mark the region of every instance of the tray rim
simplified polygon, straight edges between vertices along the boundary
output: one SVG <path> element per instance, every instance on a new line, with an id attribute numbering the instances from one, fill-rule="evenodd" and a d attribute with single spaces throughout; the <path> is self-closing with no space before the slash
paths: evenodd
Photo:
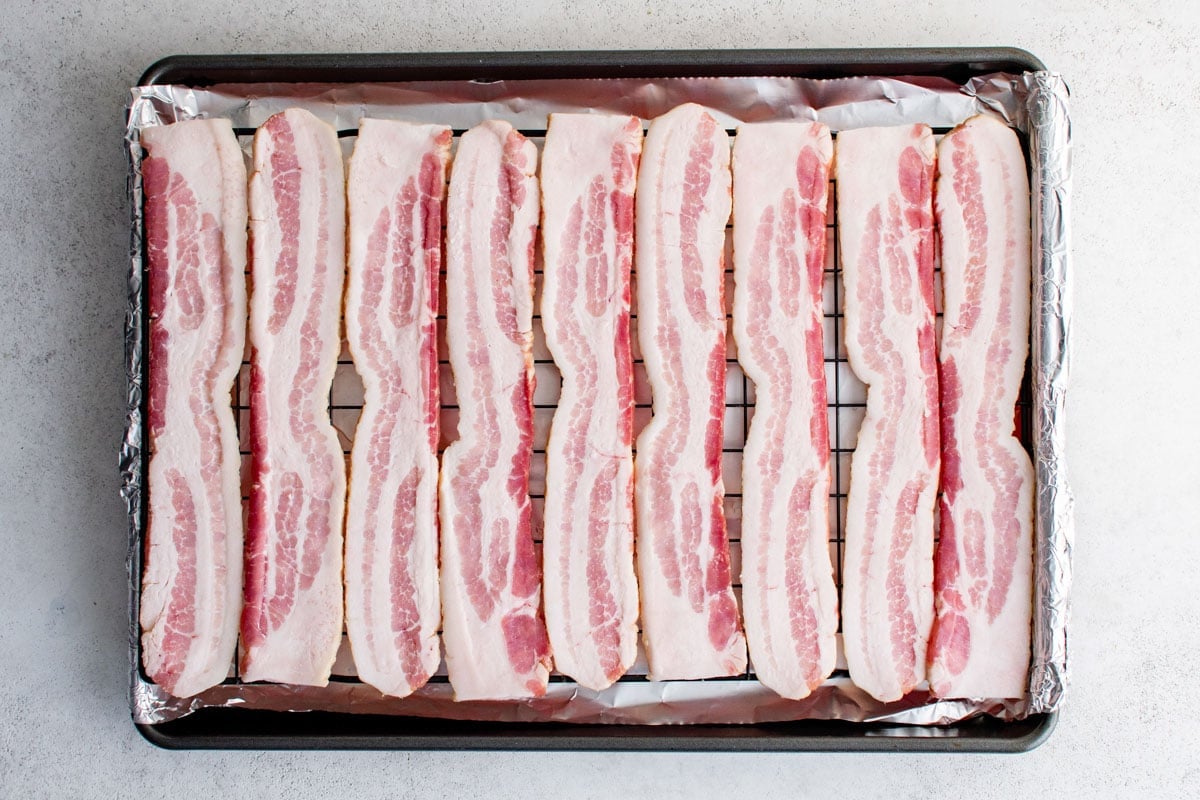
<path id="1" fill-rule="evenodd" d="M 932 736 L 926 727 L 814 720 L 754 725 L 649 726 L 548 723 L 501 724 L 438 720 L 434 724 L 464 729 L 433 734 L 286 733 L 288 717 L 298 722 L 296 712 L 251 711 L 232 708 L 210 708 L 163 724 L 133 723 L 144 740 L 163 749 L 496 750 L 822 752 L 926 752 L 1023 753 L 1039 747 L 1056 728 L 1059 711 L 1034 715 L 1013 723 L 982 717 L 937 728 Z M 996 71 L 1045 71 L 1045 64 L 1030 52 L 1016 47 L 926 47 L 918 48 L 879 48 L 551 51 L 383 53 L 176 54 L 156 60 L 139 76 L 138 85 L 294 82 L 392 82 L 422 80 L 508 80 L 537 78 L 688 77 L 773 74 L 785 76 L 827 78 L 866 74 L 945 76 L 952 72 L 967 76 Z M 408 722 L 431 726 L 431 719 L 306 711 L 305 721 L 384 723 L 401 726 Z M 205 726 L 227 720 L 231 728 L 244 727 L 248 715 L 277 722 L 277 733 L 211 733 Z M 137 590 L 130 598 L 131 637 L 139 637 Z M 127 563 L 132 587 L 140 584 L 140 553 Z M 144 522 L 130 515 L 131 533 L 140 549 Z M 131 648 L 131 681 L 140 679 L 137 647 Z M 149 453 L 142 448 L 142 471 Z"/>
<path id="2" fill-rule="evenodd" d="M 830 77 L 865 74 L 866 69 L 886 74 L 941 75 L 951 68 L 973 73 L 1008 70 L 1046 70 L 1044 63 L 1030 52 L 1016 47 L 930 47 L 922 48 L 862 48 L 774 49 L 545 51 L 388 53 L 215 54 L 171 55 L 152 63 L 139 78 L 139 85 L 181 84 L 199 86 L 228 82 L 249 83 L 287 81 L 287 75 L 299 70 L 329 73 L 327 77 L 300 82 L 338 82 L 382 80 L 498 80 L 534 77 L 525 73 L 554 69 L 554 77 L 689 77 L 719 75 L 762 75 L 768 69 L 787 76 Z M 234 76 L 257 71 L 259 77 L 252 80 L 230 80 Z M 429 78 L 429 70 L 437 70 L 438 78 Z"/>
<path id="3" fill-rule="evenodd" d="M 347 715 L 334 712 L 279 712 L 210 708 L 162 725 L 134 723 L 147 742 L 167 750 L 285 750 L 534 751 L 791 752 L 1025 753 L 1041 745 L 1057 727 L 1058 712 L 1034 715 L 1014 724 L 978 718 L 974 722 L 992 723 L 976 733 L 927 735 L 888 734 L 915 726 L 872 726 L 859 723 L 825 720 L 759 725 L 688 725 L 654 726 L 547 723 L 497 723 L 489 732 L 422 734 L 322 733 L 232 734 L 186 731 L 197 714 L 217 718 L 248 714 L 281 718 L 309 715 L 333 723 L 355 716 L 357 721 L 429 724 L 431 719 L 379 715 Z M 994 735 L 1000 726 L 1021 727 L 1017 735 Z M 787 729 L 814 726 L 829 731 L 794 733 Z M 435 720 L 450 725 L 485 725 L 451 720 Z M 964 723 L 958 723 L 936 730 L 948 733 Z"/>

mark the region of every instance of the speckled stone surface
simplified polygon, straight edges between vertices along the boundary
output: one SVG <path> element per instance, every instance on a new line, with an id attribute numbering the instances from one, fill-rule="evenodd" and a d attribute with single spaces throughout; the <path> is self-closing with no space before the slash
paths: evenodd
<path id="1" fill-rule="evenodd" d="M 7 0 L 0 29 L 0 438 L 0 797 L 312 797 L 680 798 L 715 797 L 1155 797 L 1194 796 L 1200 783 L 1200 678 L 1200 595 L 1194 575 L 1200 556 L 1200 205 L 1200 11 L 1190 2 L 868 2 L 857 4 L 681 0 L 669 3 L 620 0 L 599 4 L 511 0 L 451 4 L 322 2 L 264 3 L 244 17 L 237 3 L 93 2 L 80 12 L 69 5 Z M 1067 76 L 1074 92 L 1075 370 L 1069 405 L 1070 459 L 1078 512 L 1072 653 L 1073 686 L 1056 732 L 1040 750 L 1017 757 L 843 755 L 163 752 L 145 743 L 131 726 L 126 705 L 125 530 L 116 466 L 122 407 L 121 333 L 127 226 L 121 123 L 126 87 L 154 60 L 170 53 L 640 47 L 651 48 L 882 46 L 1009 45 L 1024 47 Z"/>

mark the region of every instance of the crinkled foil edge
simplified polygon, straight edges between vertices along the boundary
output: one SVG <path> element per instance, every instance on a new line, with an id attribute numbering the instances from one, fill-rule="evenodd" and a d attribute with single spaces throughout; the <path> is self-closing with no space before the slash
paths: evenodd
<path id="1" fill-rule="evenodd" d="M 981 75 L 962 85 L 938 78 L 850 78 L 819 80 L 771 77 L 702 79 L 510 81 L 484 84 L 468 81 L 357 85 L 317 84 L 227 85 L 202 89 L 178 86 L 143 86 L 131 90 L 125 139 L 129 164 L 131 232 L 125 336 L 127 404 L 120 456 L 121 492 L 129 517 L 129 551 L 131 710 L 135 722 L 155 725 L 205 708 L 230 707 L 293 711 L 318 710 L 472 720 L 655 724 L 746 723 L 815 719 L 935 726 L 986 714 L 1010 721 L 1058 709 L 1067 684 L 1067 638 L 1073 523 L 1065 460 L 1065 401 L 1068 379 L 1071 306 L 1069 260 L 1070 127 L 1066 83 L 1055 73 Z M 547 111 L 611 111 L 652 117 L 688 100 L 710 106 L 728 123 L 781 118 L 820 119 L 835 129 L 915 122 L 950 128 L 976 113 L 993 113 L 1029 136 L 1033 206 L 1033 408 L 1037 489 L 1033 644 L 1028 697 L 1010 701 L 938 700 L 918 691 L 893 704 L 878 703 L 843 677 L 834 677 L 802 701 L 784 700 L 752 679 L 682 682 L 628 681 L 595 693 L 568 682 L 552 682 L 544 698 L 498 703 L 454 703 L 449 685 L 432 683 L 405 699 L 387 698 L 365 684 L 335 680 L 325 687 L 226 683 L 191 698 L 175 698 L 144 678 L 140 669 L 138 609 L 143 515 L 143 346 L 141 129 L 193 117 L 223 116 L 240 128 L 255 128 L 271 114 L 291 106 L 305 107 L 340 128 L 353 128 L 365 115 L 445 123 L 463 129 L 487 118 L 505 118 L 519 127 L 544 127 Z"/>
<path id="2" fill-rule="evenodd" d="M 1070 329 L 1073 305 L 1070 287 L 1069 221 L 1070 157 L 1070 128 L 1067 87 L 1059 76 L 1037 72 L 1025 77 L 1028 90 L 1025 107 L 1028 122 L 1032 168 L 1036 177 L 1031 220 L 1035 232 L 1033 300 L 1040 313 L 1032 332 L 1036 498 L 1035 624 L 1030 682 L 1030 713 L 1047 712 L 1058 708 L 1067 686 L 1067 633 L 1070 610 L 1073 533 L 1073 498 L 1068 485 L 1065 455 L 1065 406 L 1070 366 Z"/>
<path id="3" fill-rule="evenodd" d="M 143 302 L 143 218 L 140 125 L 136 125 L 131 104 L 125 143 L 129 167 L 127 182 L 130 204 L 129 268 L 126 285 L 127 301 L 124 324 L 126 395 L 125 426 L 119 454 L 121 481 L 120 495 L 127 511 L 129 537 L 126 561 L 129 594 L 130 626 L 128 641 L 131 668 L 130 702 L 134 720 L 140 722 L 170 718 L 179 715 L 161 716 L 176 699 L 142 677 L 140 670 L 140 633 L 139 618 L 141 579 L 141 553 L 144 516 L 143 511 L 143 483 L 145 462 L 149 455 L 143 452 L 145 431 L 142 407 L 144 371 L 142 359 L 145 308 Z"/>

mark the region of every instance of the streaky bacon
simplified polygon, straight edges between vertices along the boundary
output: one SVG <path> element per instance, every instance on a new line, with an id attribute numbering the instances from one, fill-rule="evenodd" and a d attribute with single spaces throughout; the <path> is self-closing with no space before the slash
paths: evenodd
<path id="1" fill-rule="evenodd" d="M 544 695 L 550 667 L 550 650 L 540 604 L 541 572 L 534 546 L 528 488 L 532 453 L 534 373 L 532 355 L 533 255 L 539 211 L 536 146 L 507 123 L 493 120 L 477 125 L 461 137 L 452 168 L 447 206 L 447 344 L 459 407 L 458 438 L 444 451 L 440 493 L 443 634 L 449 678 L 457 700 L 504 699 Z"/>
<path id="2" fill-rule="evenodd" d="M 935 156 L 934 140 L 927 125 L 841 131 L 838 136 L 836 162 L 840 246 L 845 288 L 845 340 L 850 366 L 868 387 L 867 406 L 852 460 L 846 519 L 842 606 L 843 644 L 852 681 L 884 703 L 898 699 L 924 682 L 927 643 L 932 619 L 932 555 L 934 536 L 934 509 L 939 471 L 938 381 L 934 323 L 932 194 Z"/>
<path id="3" fill-rule="evenodd" d="M 252 291 L 250 314 L 252 482 L 247 529 L 245 600 L 242 622 L 242 678 L 247 681 L 263 680 L 304 685 L 326 685 L 341 638 L 343 617 L 342 564 L 345 458 L 328 414 L 328 396 L 337 363 L 345 255 L 345 191 L 342 153 L 334 129 L 305 110 L 291 109 L 269 118 L 254 136 L 254 171 L 250 183 Z"/>
<path id="4" fill-rule="evenodd" d="M 651 122 L 639 169 L 636 202 L 636 261 L 639 340 L 653 397 L 654 415 L 638 438 L 635 468 L 636 533 L 643 634 L 652 680 L 689 679 L 735 675 L 745 671 L 747 657 L 731 575 L 723 502 L 722 460 L 726 357 L 723 261 L 725 230 L 731 207 L 730 145 L 728 135 L 705 108 L 686 103 Z"/>
<path id="5" fill-rule="evenodd" d="M 437 516 L 439 409 L 436 322 L 442 236 L 442 205 L 452 132 L 448 127 L 364 118 L 350 162 L 347 191 L 349 220 L 347 287 L 345 313 L 348 344 L 364 386 L 364 402 L 352 449 L 345 550 L 346 629 L 359 678 L 386 694 L 403 697 L 425 684 L 440 663 Z"/>
<path id="6" fill-rule="evenodd" d="M 976 115 L 943 137 L 938 149 L 937 217 L 941 236 L 944 315 L 940 354 L 942 477 L 940 537 L 935 564 L 934 587 L 936 616 L 929 648 L 929 683 L 936 696 L 952 698 L 1017 698 L 1027 693 L 1032 605 L 1032 511 L 1034 478 L 1031 460 L 1014 435 L 1012 422 L 1028 349 L 1031 269 L 1029 188 L 1024 157 L 1015 132 L 995 118 Z"/>
<path id="7" fill-rule="evenodd" d="M 632 458 L 633 379 L 630 340 L 630 275 L 633 251 L 633 203 L 637 166 L 642 144 L 642 125 L 636 117 L 582 114 L 552 114 L 542 159 L 544 281 L 541 310 L 546 343 L 562 375 L 562 389 L 548 444 L 544 522 L 544 585 L 546 622 L 557 670 L 593 691 L 605 688 L 626 672 L 636 657 L 638 597 L 634 568 Z"/>
<path id="8" fill-rule="evenodd" d="M 149 677 L 176 697 L 189 697 L 222 681 L 230 670 L 236 645 L 241 586 L 243 534 L 237 436 L 229 398 L 245 347 L 246 169 L 233 129 L 227 120 L 193 120 L 143 130 L 142 143 L 149 155 L 142 161 L 149 305 L 148 428 L 151 455 L 147 477 L 149 511 L 140 613 L 143 664 Z"/>
<path id="9" fill-rule="evenodd" d="M 756 405 L 743 454 L 741 535 L 743 611 L 750 657 L 757 679 L 784 697 L 805 698 L 831 674 L 836 660 L 837 597 L 828 545 L 830 467 L 822 308 L 826 243 L 826 213 L 832 145 L 829 129 L 821 123 L 774 122 L 739 126 L 733 151 L 734 278 L 733 328 L 741 366 L 755 384 Z"/>

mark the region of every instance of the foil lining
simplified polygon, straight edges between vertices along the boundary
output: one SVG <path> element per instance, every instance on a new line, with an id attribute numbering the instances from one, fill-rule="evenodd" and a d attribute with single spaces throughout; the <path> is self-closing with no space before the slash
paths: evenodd
<path id="1" fill-rule="evenodd" d="M 1040 73 L 1025 76 L 1026 96 L 1024 106 L 1030 140 L 1030 154 L 1034 176 L 1032 214 L 1034 239 L 1033 301 L 1037 322 L 1032 331 L 1036 490 L 1035 619 L 1030 684 L 1030 714 L 1053 710 L 1061 703 L 1067 684 L 1067 637 L 1073 537 L 1073 499 L 1068 486 L 1065 458 L 1065 406 L 1070 364 L 1070 325 L 1073 308 L 1071 292 L 1069 246 L 1070 124 L 1067 108 L 1068 89 L 1059 77 Z"/>
<path id="2" fill-rule="evenodd" d="M 121 492 L 129 517 L 131 706 L 134 722 L 152 724 L 169 721 L 210 706 L 290 711 L 317 710 L 473 720 L 656 724 L 752 723 L 818 718 L 934 727 L 986 714 L 1010 721 L 1059 708 L 1067 683 L 1067 638 L 1073 521 L 1065 461 L 1065 399 L 1069 375 L 1071 302 L 1069 252 L 1070 128 L 1067 84 L 1054 72 L 979 75 L 964 85 L 940 78 L 850 78 L 819 80 L 778 77 L 417 82 L 401 84 L 231 84 L 202 88 L 162 85 L 132 89 L 125 140 L 130 166 L 131 234 L 125 327 L 127 396 L 126 426 L 120 454 Z M 254 129 L 275 112 L 303 106 L 341 130 L 354 130 L 363 116 L 443 123 L 462 130 L 488 118 L 504 118 L 519 128 L 543 129 L 550 111 L 619 112 L 650 119 L 685 101 L 712 107 L 725 124 L 773 119 L 816 119 L 837 129 L 922 122 L 947 129 L 978 113 L 997 115 L 1028 137 L 1031 174 L 1034 272 L 1032 338 L 1036 495 L 1033 645 L 1028 696 L 1017 700 L 935 700 L 920 690 L 888 705 L 872 699 L 839 672 L 804 701 L 787 700 L 748 678 L 685 682 L 622 681 L 599 693 L 553 679 L 544 698 L 505 702 L 454 702 L 449 684 L 433 682 L 406 699 L 388 698 L 366 684 L 335 678 L 326 688 L 228 682 L 188 699 L 172 697 L 141 673 L 138 617 L 144 508 L 145 429 L 142 410 L 144 309 L 140 130 L 197 117 L 226 117 L 239 129 Z M 936 735 L 936 728 L 913 727 L 910 735 Z"/>

